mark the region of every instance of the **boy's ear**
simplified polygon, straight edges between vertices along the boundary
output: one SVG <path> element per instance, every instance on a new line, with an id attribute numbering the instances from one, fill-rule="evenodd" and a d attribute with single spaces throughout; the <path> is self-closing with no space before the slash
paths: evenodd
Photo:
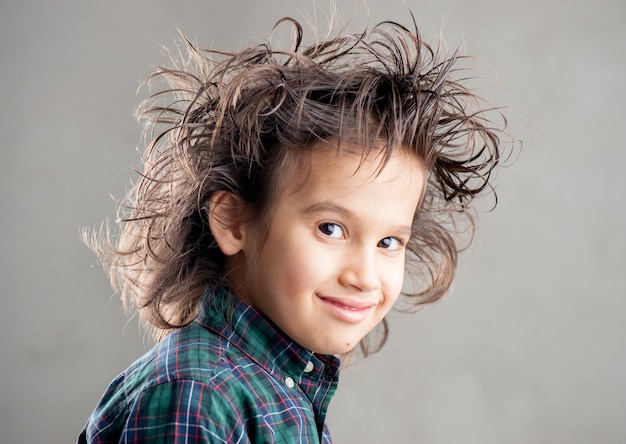
<path id="1" fill-rule="evenodd" d="M 243 249 L 244 235 L 244 203 L 242 199 L 234 194 L 227 191 L 220 190 L 213 192 L 209 200 L 209 207 L 208 216 L 210 229 L 222 253 L 228 256 L 233 256 Z"/>

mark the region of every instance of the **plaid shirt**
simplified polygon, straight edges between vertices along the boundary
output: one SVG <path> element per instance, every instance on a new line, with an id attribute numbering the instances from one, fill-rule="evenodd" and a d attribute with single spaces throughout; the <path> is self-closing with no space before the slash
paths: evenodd
<path id="1" fill-rule="evenodd" d="M 219 290 L 205 294 L 202 300 L 203 311 L 195 322 L 170 334 L 111 383 L 78 439 L 78 443 L 297 443 L 331 443 L 330 435 L 324 423 L 328 405 L 337 387 L 340 362 L 335 357 L 316 355 L 294 343 L 265 317 L 246 304 Z"/>

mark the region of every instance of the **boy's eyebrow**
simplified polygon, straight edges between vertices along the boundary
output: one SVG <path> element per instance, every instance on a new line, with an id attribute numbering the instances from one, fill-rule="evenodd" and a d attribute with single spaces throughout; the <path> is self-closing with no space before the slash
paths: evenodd
<path id="1" fill-rule="evenodd" d="M 344 217 L 354 217 L 353 212 L 342 206 L 330 201 L 323 201 L 311 205 L 303 209 L 302 213 L 308 214 L 312 214 L 326 212 L 336 213 Z"/>
<path id="2" fill-rule="evenodd" d="M 323 201 L 311 205 L 301 210 L 305 214 L 312 214 L 329 212 L 337 214 L 342 217 L 356 219 L 357 217 L 353 212 L 346 208 L 331 201 Z M 398 224 L 392 227 L 392 231 L 404 237 L 409 238 L 412 234 L 412 227 L 404 224 Z"/>

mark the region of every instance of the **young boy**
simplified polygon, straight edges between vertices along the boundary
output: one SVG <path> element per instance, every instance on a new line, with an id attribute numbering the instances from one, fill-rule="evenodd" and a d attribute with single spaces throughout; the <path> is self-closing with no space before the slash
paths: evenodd
<path id="1" fill-rule="evenodd" d="M 474 197 L 490 186 L 488 178 L 500 159 L 499 132 L 486 115 L 488 108 L 456 78 L 460 77 L 454 66 L 460 56 L 443 59 L 413 31 L 393 23 L 382 23 L 368 33 L 333 38 L 303 47 L 301 26 L 291 18 L 281 20 L 296 32 L 292 49 L 279 50 L 266 43 L 234 53 L 200 50 L 187 41 L 190 56 L 175 66 L 158 70 L 149 80 L 168 83 L 145 102 L 140 111 L 159 132 L 145 151 L 144 169 L 124 208 L 130 209 L 119 237 L 91 243 L 110 269 L 112 281 L 129 309 L 137 309 L 160 342 L 112 382 L 80 435 L 78 443 L 144 442 L 297 443 L 331 442 L 324 420 L 338 381 L 340 361 L 359 345 L 365 354 L 379 350 L 387 336 L 385 316 L 401 294 L 417 305 L 441 298 L 451 285 L 460 244 L 455 233 L 461 217 L 473 224 L 466 210 Z M 405 273 L 413 279 L 403 286 Z"/>

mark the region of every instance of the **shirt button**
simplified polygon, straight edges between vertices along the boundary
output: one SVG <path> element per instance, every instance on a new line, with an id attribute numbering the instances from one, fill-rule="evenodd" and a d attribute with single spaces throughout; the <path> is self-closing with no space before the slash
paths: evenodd
<path id="1" fill-rule="evenodd" d="M 314 364 L 313 363 L 309 361 L 306 365 L 304 369 L 305 374 L 306 373 L 310 373 L 314 368 Z"/>
<path id="2" fill-rule="evenodd" d="M 295 383 L 293 379 L 290 377 L 286 377 L 285 380 L 285 384 L 286 384 L 288 388 L 293 388 L 295 387 Z"/>

